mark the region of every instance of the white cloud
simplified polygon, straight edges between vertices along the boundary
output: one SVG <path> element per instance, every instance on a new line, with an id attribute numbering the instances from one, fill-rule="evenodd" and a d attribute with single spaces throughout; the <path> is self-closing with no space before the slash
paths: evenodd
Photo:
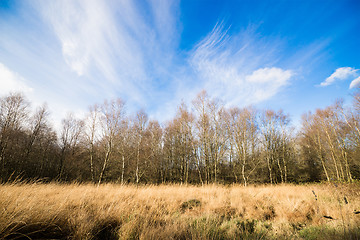
<path id="1" fill-rule="evenodd" d="M 266 83 L 270 83 L 278 85 L 285 85 L 287 82 L 291 77 L 293 75 L 291 70 L 281 70 L 283 69 L 272 67 L 274 68 L 265 68 L 259 69 L 255 71 L 250 75 L 246 76 L 246 81 L 253 83 L 262 83 L 262 84 Z"/>
<path id="2" fill-rule="evenodd" d="M 293 71 L 289 70 L 285 70 L 278 68 L 272 67 L 274 68 L 264 68 L 256 70 L 252 74 L 245 77 L 246 81 L 256 86 L 254 90 L 254 95 L 256 100 L 261 101 L 268 99 L 277 94 L 282 87 L 287 85 L 291 79 L 294 75 Z"/>
<path id="3" fill-rule="evenodd" d="M 337 80 L 345 80 L 349 78 L 349 77 L 356 76 L 358 69 L 356 69 L 349 67 L 344 67 L 336 69 L 336 71 L 327 78 L 326 79 L 325 81 L 320 84 L 320 86 L 326 86 L 330 85 L 336 81 Z"/>
<path id="4" fill-rule="evenodd" d="M 231 37 L 228 33 L 229 29 L 224 29 L 222 24 L 217 24 L 212 31 L 195 48 L 189 61 L 195 72 L 200 80 L 200 84 L 212 95 L 223 99 L 230 104 L 243 105 L 254 104 L 268 99 L 276 95 L 282 88 L 288 84 L 294 75 L 293 71 L 275 67 L 276 63 L 276 48 L 279 44 L 277 41 L 267 40 L 255 37 L 251 29 L 246 30 L 237 35 Z"/>
<path id="5" fill-rule="evenodd" d="M 358 77 L 352 81 L 349 87 L 351 89 L 357 87 L 359 87 L 360 85 L 360 77 Z"/>
<path id="6" fill-rule="evenodd" d="M 21 76 L 17 73 L 12 71 L 6 67 L 6 66 L 1 63 L 0 64 L 0 95 L 8 94 L 10 92 L 22 92 L 26 93 L 34 91 L 33 90 L 33 89 L 26 84 L 26 80 Z"/>

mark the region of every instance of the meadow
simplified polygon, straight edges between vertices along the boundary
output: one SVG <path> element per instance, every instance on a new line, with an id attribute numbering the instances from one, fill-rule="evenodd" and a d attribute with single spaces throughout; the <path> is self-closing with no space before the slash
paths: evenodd
<path id="1" fill-rule="evenodd" d="M 208 185 L 200 186 L 178 185 L 145 185 L 141 186 L 131 185 L 103 184 L 98 187 L 92 184 L 24 183 L 8 183 L 0 185 L 0 239 L 360 239 L 360 184 L 319 184 L 297 185 L 251 185 L 247 187 L 236 185 Z"/>

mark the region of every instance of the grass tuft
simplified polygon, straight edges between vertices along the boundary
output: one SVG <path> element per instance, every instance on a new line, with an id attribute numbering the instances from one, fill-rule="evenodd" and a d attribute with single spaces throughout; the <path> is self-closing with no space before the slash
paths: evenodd
<path id="1" fill-rule="evenodd" d="M 215 185 L 199 186 L 166 185 L 156 186 L 141 186 L 106 184 L 100 186 L 75 184 L 44 184 L 36 182 L 31 184 L 15 183 L 0 185 L 0 239 L 119 239 L 286 239 L 290 238 L 295 239 L 360 239 L 360 219 L 356 209 L 360 206 L 360 184 L 334 185 L 327 184 L 305 185 L 252 186 L 244 187 L 236 185 L 228 186 Z"/>

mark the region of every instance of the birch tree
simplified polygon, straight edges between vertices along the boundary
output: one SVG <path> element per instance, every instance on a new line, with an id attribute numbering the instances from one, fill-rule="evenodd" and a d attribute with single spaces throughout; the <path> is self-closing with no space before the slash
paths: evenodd
<path id="1" fill-rule="evenodd" d="M 246 186 L 250 175 L 253 172 L 257 165 L 255 162 L 255 153 L 257 145 L 257 138 L 258 128 L 256 120 L 256 111 L 251 108 L 238 109 L 240 108 L 231 108 L 230 111 L 231 131 L 230 134 L 231 143 L 234 148 L 235 155 L 234 166 L 233 166 L 236 170 L 238 165 L 241 169 L 241 175 L 243 180 L 244 186 Z M 234 171 L 237 180 L 237 171 Z"/>
<path id="2" fill-rule="evenodd" d="M 145 170 L 144 165 L 146 165 L 145 161 L 143 161 L 144 159 L 142 149 L 143 149 L 145 130 L 146 132 L 146 128 L 148 121 L 148 117 L 145 111 L 141 110 L 136 113 L 136 114 L 133 125 L 133 131 L 135 142 L 135 160 L 136 158 L 135 167 L 135 182 L 138 184 L 145 173 Z"/>
<path id="3" fill-rule="evenodd" d="M 99 123 L 100 125 L 100 110 L 99 106 L 96 104 L 89 108 L 89 111 L 86 122 L 85 138 L 87 150 L 89 155 L 89 164 L 90 174 L 92 182 L 96 182 L 95 181 L 96 176 L 94 163 L 95 155 L 95 145 L 99 140 L 100 128 Z"/>
<path id="4" fill-rule="evenodd" d="M 165 146 L 164 149 L 166 157 L 165 160 L 165 166 L 167 174 L 170 174 L 169 178 L 173 180 L 176 179 L 182 183 L 188 183 L 189 179 L 190 171 L 194 166 L 195 146 L 193 134 L 194 125 L 194 116 L 187 109 L 186 105 L 184 103 L 179 106 L 178 110 L 174 119 L 168 123 L 165 129 L 164 138 L 164 142 Z"/>
<path id="5" fill-rule="evenodd" d="M 104 150 L 104 154 L 103 161 L 98 180 L 98 187 L 102 181 L 108 164 L 111 159 L 114 149 L 114 144 L 116 136 L 119 136 L 120 127 L 124 117 L 125 113 L 125 105 L 124 101 L 119 98 L 114 100 L 109 101 L 105 101 L 100 107 L 101 113 L 100 119 L 102 128 L 102 141 Z"/>
<path id="6" fill-rule="evenodd" d="M 269 179 L 270 183 L 275 183 L 278 181 L 276 173 L 280 176 L 280 181 L 284 183 L 287 178 L 287 145 L 289 145 L 288 140 L 286 133 L 286 128 L 289 121 L 288 116 L 284 115 L 282 110 L 276 112 L 271 110 L 267 110 L 262 113 L 261 120 L 261 130 L 262 138 L 263 152 L 269 175 Z"/>

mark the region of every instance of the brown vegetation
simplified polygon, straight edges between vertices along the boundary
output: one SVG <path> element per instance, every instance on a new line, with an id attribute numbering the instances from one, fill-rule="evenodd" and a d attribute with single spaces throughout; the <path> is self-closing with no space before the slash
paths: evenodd
<path id="1" fill-rule="evenodd" d="M 239 239 L 243 238 L 252 239 L 360 239 L 360 215 L 355 213 L 360 209 L 360 184 L 351 184 L 285 185 L 269 186 L 264 185 L 243 187 L 238 185 L 223 186 L 219 185 L 194 186 L 178 185 L 143 186 L 104 184 L 99 187 L 95 185 L 63 184 L 21 184 L 4 184 L 0 186 L 0 239 Z"/>

